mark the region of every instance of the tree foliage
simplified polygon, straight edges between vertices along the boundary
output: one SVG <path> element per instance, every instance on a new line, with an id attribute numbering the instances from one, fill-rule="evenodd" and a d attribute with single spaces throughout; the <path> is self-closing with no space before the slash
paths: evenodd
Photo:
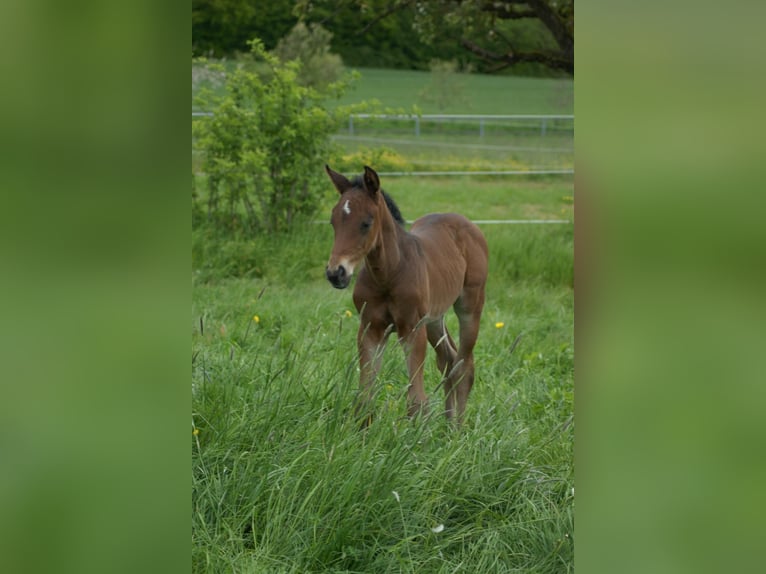
<path id="1" fill-rule="evenodd" d="M 359 14 L 356 24 L 359 38 L 385 26 L 386 22 L 406 14 L 406 19 L 420 40 L 429 44 L 443 46 L 448 42 L 461 47 L 483 64 L 482 71 L 497 71 L 510 67 L 524 67 L 528 70 L 535 66 L 574 74 L 574 0 L 510 0 L 498 1 L 476 0 L 351 0 Z M 307 0 L 299 3 L 310 15 L 318 10 L 331 13 L 341 6 L 348 7 L 349 2 L 342 0 Z"/>
<path id="2" fill-rule="evenodd" d="M 208 91 L 200 96 L 197 105 L 213 113 L 193 124 L 198 149 L 203 151 L 203 169 L 207 177 L 205 206 L 197 199 L 193 211 L 197 220 L 204 219 L 226 232 L 271 232 L 289 229 L 300 217 L 313 215 L 327 186 L 321 170 L 332 150 L 329 136 L 336 131 L 338 124 L 351 111 L 347 106 L 328 111 L 323 103 L 330 97 L 340 97 L 350 81 L 349 77 L 320 89 L 301 85 L 297 79 L 301 64 L 296 60 L 284 63 L 266 50 L 262 42 L 253 39 L 250 50 L 258 66 L 239 66 L 225 76 L 224 95 L 214 95 Z"/>
<path id="3" fill-rule="evenodd" d="M 270 0 L 256 4 L 251 0 L 192 0 L 192 46 L 194 55 L 229 55 L 247 49 L 247 40 L 257 35 L 268 49 L 272 49 L 299 22 L 320 24 L 333 34 L 331 48 L 349 66 L 428 69 L 430 60 L 458 60 L 462 66 L 472 62 L 477 70 L 491 72 L 511 68 L 517 73 L 538 74 L 552 72 L 574 74 L 574 0 Z"/>
<path id="4" fill-rule="evenodd" d="M 192 49 L 194 55 L 219 57 L 248 51 L 248 41 L 254 37 L 261 39 L 267 49 L 273 49 L 280 38 L 289 32 L 297 20 L 293 13 L 294 4 L 293 0 L 273 0 L 257 2 L 250 0 L 192 0 Z"/>
<path id="5" fill-rule="evenodd" d="M 432 2 L 420 2 L 417 22 L 426 35 L 432 34 L 442 21 L 463 47 L 483 60 L 492 64 L 492 70 L 498 70 L 521 64 L 538 64 L 574 75 L 574 0 L 511 0 L 487 2 L 478 0 L 470 1 L 441 0 Z"/>
<path id="6" fill-rule="evenodd" d="M 434 38 L 426 43 L 413 27 L 413 13 L 405 7 L 387 12 L 391 0 L 318 0 L 307 2 L 296 2 L 295 14 L 302 20 L 319 23 L 333 33 L 332 50 L 341 55 L 345 63 L 352 66 L 427 70 L 432 59 L 447 60 L 451 59 L 464 60 L 472 57 L 451 39 Z M 385 13 L 385 18 L 377 18 L 380 13 Z"/>
<path id="7" fill-rule="evenodd" d="M 283 63 L 293 60 L 299 60 L 301 64 L 301 72 L 297 79 L 303 85 L 320 87 L 339 80 L 343 73 L 343 63 L 341 57 L 330 51 L 330 43 L 333 35 L 319 24 L 311 24 L 307 25 L 302 22 L 298 22 L 287 36 L 279 40 L 274 52 Z"/>
<path id="8" fill-rule="evenodd" d="M 431 60 L 436 58 L 464 60 L 474 58 L 448 37 L 443 42 L 438 38 L 430 43 L 424 42 L 414 30 L 412 14 L 405 11 L 394 12 L 374 26 L 367 27 L 370 16 L 384 10 L 387 2 L 383 0 L 369 0 L 362 4 L 352 1 L 336 1 L 320 0 L 312 3 L 290 0 L 272 0 L 258 3 L 258 10 L 253 10 L 253 0 L 192 0 L 192 48 L 194 56 L 221 57 L 248 51 L 247 42 L 252 37 L 260 38 L 268 50 L 274 49 L 280 41 L 300 20 L 307 25 L 319 24 L 332 33 L 331 51 L 340 56 L 345 64 L 351 66 L 426 70 Z"/>

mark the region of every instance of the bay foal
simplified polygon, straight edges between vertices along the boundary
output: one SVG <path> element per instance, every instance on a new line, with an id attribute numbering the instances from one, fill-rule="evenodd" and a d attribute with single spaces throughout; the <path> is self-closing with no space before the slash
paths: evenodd
<path id="1" fill-rule="evenodd" d="M 383 347 L 390 332 L 394 330 L 404 348 L 410 382 L 408 389 L 408 412 L 410 416 L 427 409 L 427 399 L 423 384 L 423 369 L 428 341 L 435 349 L 438 368 L 443 377 L 447 418 L 462 423 L 467 400 L 474 381 L 473 350 L 478 336 L 488 270 L 488 246 L 479 228 L 463 216 L 452 213 L 433 213 L 416 220 L 408 233 L 395 202 L 381 189 L 378 174 L 371 167 L 364 166 L 364 174 L 351 180 L 325 166 L 326 171 L 340 195 L 330 217 L 335 236 L 333 248 L 326 270 L 327 279 L 338 289 L 347 288 L 354 270 L 363 262 L 353 293 L 353 300 L 361 319 L 357 339 L 360 362 L 360 400 L 357 406 L 358 413 L 369 417 L 369 404 L 373 397 L 374 380 L 380 367 Z M 459 346 L 456 346 L 445 325 L 444 315 L 451 306 L 459 319 Z"/>

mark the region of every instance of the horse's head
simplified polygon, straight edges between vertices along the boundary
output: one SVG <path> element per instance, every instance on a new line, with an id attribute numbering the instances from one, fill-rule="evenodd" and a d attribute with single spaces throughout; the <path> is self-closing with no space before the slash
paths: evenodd
<path id="1" fill-rule="evenodd" d="M 341 197 L 332 210 L 331 223 L 334 229 L 335 238 L 331 256 L 326 269 L 326 277 L 335 288 L 342 289 L 347 287 L 355 268 L 373 248 L 377 243 L 381 227 L 380 208 L 385 209 L 385 203 L 382 199 L 379 178 L 376 172 L 365 165 L 363 176 L 350 181 L 342 175 L 325 166 L 327 172 Z"/>

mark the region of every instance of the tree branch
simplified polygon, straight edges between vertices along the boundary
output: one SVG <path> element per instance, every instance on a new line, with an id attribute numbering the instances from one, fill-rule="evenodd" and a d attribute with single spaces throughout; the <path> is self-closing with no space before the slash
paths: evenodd
<path id="1" fill-rule="evenodd" d="M 538 18 L 537 13 L 527 7 L 525 1 L 516 2 L 512 0 L 505 2 L 486 2 L 480 7 L 480 11 L 492 14 L 502 19 L 511 19 Z M 516 10 L 511 7 L 523 5 L 525 9 Z"/>
<path id="2" fill-rule="evenodd" d="M 552 68 L 557 69 L 573 74 L 574 72 L 574 64 L 573 60 L 559 53 L 543 52 L 508 52 L 504 54 L 500 54 L 483 48 L 477 44 L 465 38 L 461 40 L 461 45 L 486 61 L 500 63 L 504 64 L 495 69 L 501 69 L 516 64 L 524 62 L 533 62 L 540 63 Z"/>
<path id="3" fill-rule="evenodd" d="M 548 3 L 543 0 L 526 0 L 526 2 L 545 26 L 551 33 L 559 46 L 566 54 L 571 55 L 573 51 L 574 39 L 572 33 L 556 11 Z"/>
<path id="4" fill-rule="evenodd" d="M 406 0 L 401 2 L 394 1 L 387 9 L 375 17 L 362 29 L 356 32 L 356 35 L 363 35 L 373 26 L 382 20 L 399 10 L 411 4 L 414 0 Z"/>

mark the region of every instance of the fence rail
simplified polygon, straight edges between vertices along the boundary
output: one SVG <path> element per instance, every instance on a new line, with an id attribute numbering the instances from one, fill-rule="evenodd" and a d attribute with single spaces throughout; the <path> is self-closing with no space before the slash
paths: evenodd
<path id="1" fill-rule="evenodd" d="M 565 119 L 574 120 L 574 115 L 548 114 L 522 114 L 508 115 L 474 114 L 368 114 L 363 114 L 351 114 L 351 117 L 366 118 L 389 118 L 408 119 L 418 117 L 425 119 L 470 119 L 501 120 L 511 120 L 518 119 L 522 120 L 543 119 Z M 192 111 L 191 116 L 212 116 L 213 112 L 199 111 Z"/>
<path id="2" fill-rule="evenodd" d="M 574 115 L 548 114 L 485 115 L 479 114 L 369 114 L 350 114 L 348 125 L 348 134 L 354 136 L 354 119 L 384 119 L 410 121 L 414 121 L 414 132 L 416 137 L 420 136 L 422 121 L 441 122 L 454 120 L 463 121 L 478 121 L 479 127 L 479 137 L 484 137 L 486 121 L 491 121 L 495 122 L 500 121 L 506 122 L 511 121 L 540 121 L 540 136 L 546 136 L 549 122 L 555 120 L 574 120 Z"/>
<path id="3" fill-rule="evenodd" d="M 538 220 L 518 220 L 514 219 L 502 220 L 494 220 L 472 219 L 472 222 L 478 225 L 538 225 L 561 224 L 567 224 L 571 225 L 573 222 L 572 220 L 556 219 Z M 327 220 L 315 220 L 310 223 L 318 225 L 327 225 Z M 413 221 L 418 218 L 416 216 Z"/>
<path id="4" fill-rule="evenodd" d="M 517 170 L 459 171 L 412 171 L 390 172 L 379 172 L 379 175 L 387 177 L 410 176 L 468 176 L 491 175 L 574 175 L 574 169 L 542 169 L 540 170 Z"/>
<path id="5" fill-rule="evenodd" d="M 509 115 L 485 114 L 374 114 L 358 113 L 349 115 L 348 126 L 348 133 L 353 136 L 355 130 L 354 119 L 384 119 L 414 121 L 415 136 L 420 136 L 421 121 L 430 121 L 435 122 L 457 120 L 479 121 L 479 136 L 483 138 L 485 130 L 485 122 L 490 121 L 540 121 L 540 135 L 545 136 L 547 132 L 548 122 L 555 120 L 574 120 L 574 115 L 558 114 L 515 114 Z M 192 113 L 192 117 L 213 116 L 211 112 L 198 111 Z"/>

